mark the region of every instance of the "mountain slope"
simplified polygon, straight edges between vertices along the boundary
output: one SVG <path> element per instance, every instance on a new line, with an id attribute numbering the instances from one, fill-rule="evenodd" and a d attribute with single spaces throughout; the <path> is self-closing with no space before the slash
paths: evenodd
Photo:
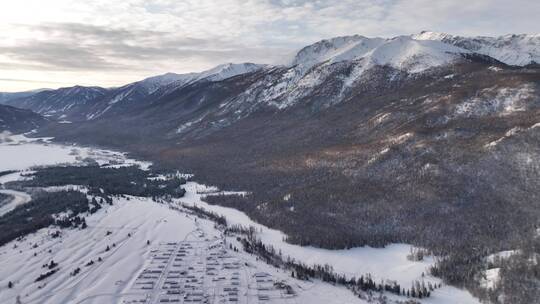
<path id="1" fill-rule="evenodd" d="M 247 73 L 251 73 L 263 68 L 264 66 L 250 63 L 234 64 L 229 63 L 220 65 L 208 70 L 198 73 L 176 74 L 172 73 L 151 77 L 113 90 L 106 96 L 100 100 L 96 101 L 91 108 L 83 110 L 86 114 L 86 119 L 96 119 L 102 116 L 113 117 L 135 111 L 141 107 L 145 107 L 153 101 L 167 95 L 176 90 L 194 83 L 201 82 L 214 82 L 219 81 Z"/>
<path id="2" fill-rule="evenodd" d="M 49 90 L 40 92 L 27 97 L 20 98 L 9 100 L 6 104 L 24 109 L 29 109 L 35 112 L 46 116 L 50 116 L 57 119 L 65 119 L 73 113 L 77 111 L 77 109 L 90 103 L 94 100 L 105 95 L 107 91 L 106 89 L 98 87 L 91 87 L 76 86 L 72 87 L 68 87 L 55 90 Z"/>
<path id="3" fill-rule="evenodd" d="M 120 87 L 107 89 L 98 87 L 87 87 L 77 86 L 44 91 L 34 94 L 18 93 L 10 94 L 9 100 L 5 97 L 5 103 L 16 107 L 30 110 L 55 119 L 75 122 L 96 119 L 104 115 L 111 117 L 136 109 L 157 98 L 177 89 L 195 82 L 212 82 L 219 81 L 247 73 L 251 73 L 261 69 L 266 66 L 250 63 L 233 64 L 229 63 L 217 66 L 211 69 L 198 73 L 177 74 L 169 73 L 152 77 Z"/>
<path id="4" fill-rule="evenodd" d="M 259 70 L 266 65 L 262 65 L 251 63 L 244 63 L 238 64 L 228 63 L 219 65 L 209 70 L 201 72 L 196 74 L 195 80 L 200 80 L 204 79 L 210 81 L 219 81 L 230 78 L 235 76 L 253 72 Z"/>
<path id="5" fill-rule="evenodd" d="M 13 107 L 5 105 L 0 105 L 0 133 L 4 131 L 9 131 L 13 133 L 17 133 L 26 132 L 46 125 L 49 121 L 43 117 L 35 113 L 28 110 L 20 109 Z"/>
<path id="6" fill-rule="evenodd" d="M 250 99 L 256 96 L 258 103 L 270 105 L 282 109 L 293 106 L 326 82 L 333 82 L 335 85 L 331 92 L 326 90 L 325 94 L 331 93 L 323 103 L 327 105 L 338 103 L 346 99 L 349 90 L 360 82 L 370 83 L 370 77 L 375 77 L 376 71 L 384 70 L 388 71 L 393 70 L 386 76 L 391 77 L 390 73 L 410 76 L 445 66 L 473 60 L 491 61 L 492 59 L 482 57 L 465 49 L 446 44 L 438 41 L 429 41 L 417 40 L 404 36 L 396 37 L 391 39 L 369 38 L 358 36 L 336 38 L 319 42 L 300 50 L 287 69 L 278 75 L 280 69 L 276 68 L 257 84 L 247 91 L 250 96 L 245 96 L 249 103 L 253 103 Z"/>

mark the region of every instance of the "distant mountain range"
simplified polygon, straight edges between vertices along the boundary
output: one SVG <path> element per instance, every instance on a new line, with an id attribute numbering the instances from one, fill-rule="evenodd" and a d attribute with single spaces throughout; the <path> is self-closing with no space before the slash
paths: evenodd
<path id="1" fill-rule="evenodd" d="M 178 74 L 170 73 L 149 78 L 117 88 L 86 87 L 80 86 L 62 88 L 55 90 L 46 90 L 32 93 L 28 92 L 18 93 L 3 93 L 0 103 L 31 110 L 42 115 L 65 121 L 82 121 L 96 119 L 106 114 L 113 115 L 140 105 L 139 102 L 145 99 L 149 99 L 164 95 L 170 90 L 200 81 L 217 81 L 237 75 L 254 71 L 264 66 L 246 63 L 244 64 L 226 64 L 218 66 L 210 70 L 199 73 Z"/>
<path id="2" fill-rule="evenodd" d="M 21 98 L 28 97 L 40 92 L 45 91 L 50 89 L 37 89 L 39 90 L 34 90 L 19 92 L 0 92 L 0 104 L 2 104 L 8 101 L 9 100 Z"/>
<path id="3" fill-rule="evenodd" d="M 290 63 L 279 66 L 259 65 L 250 63 L 236 64 L 225 64 L 204 72 L 183 74 L 169 73 L 149 78 L 117 88 L 84 87 L 80 86 L 50 90 L 35 91 L 16 93 L 0 93 L 0 103 L 27 109 L 58 120 L 70 121 L 82 121 L 93 120 L 106 115 L 115 116 L 140 107 L 147 107 L 155 101 L 173 96 L 175 92 L 187 86 L 205 82 L 218 82 L 236 76 L 258 72 L 263 78 L 249 88 L 244 97 L 239 96 L 235 106 L 230 101 L 226 107 L 234 111 L 233 117 L 245 115 L 244 110 L 235 109 L 248 107 L 252 109 L 261 105 L 271 106 L 281 109 L 291 106 L 318 88 L 320 84 L 333 77 L 337 69 L 350 69 L 340 80 L 338 78 L 340 89 L 327 99 L 324 103 L 335 104 L 344 99 L 348 91 L 375 69 L 383 67 L 392 69 L 402 74 L 414 75 L 427 70 L 471 60 L 502 63 L 509 66 L 524 66 L 537 64 L 540 60 L 540 35 L 509 35 L 498 37 L 464 37 L 432 32 L 423 32 L 415 35 L 390 38 L 369 38 L 357 35 L 323 40 L 300 50 Z M 257 105 L 249 98 L 257 95 Z M 186 124 L 179 124 L 178 129 L 184 129 Z M 188 125 L 193 126 L 193 121 L 188 121 Z"/>

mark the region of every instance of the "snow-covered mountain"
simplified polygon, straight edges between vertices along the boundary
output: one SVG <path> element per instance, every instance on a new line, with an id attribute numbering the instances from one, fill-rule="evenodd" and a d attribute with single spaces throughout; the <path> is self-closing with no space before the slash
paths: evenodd
<path id="1" fill-rule="evenodd" d="M 401 36 L 389 39 L 375 38 L 369 38 L 357 36 L 340 37 L 321 41 L 300 50 L 288 66 L 271 69 L 240 96 L 228 102 L 222 104 L 222 109 L 231 109 L 231 112 L 238 113 L 239 108 L 253 107 L 257 104 L 270 106 L 282 109 L 294 106 L 303 99 L 316 91 L 325 83 L 332 83 L 332 90 L 325 90 L 326 94 L 324 104 L 329 105 L 339 103 L 347 98 L 348 91 L 361 83 L 369 83 L 376 74 L 380 74 L 382 69 L 386 69 L 385 73 L 394 74 L 412 75 L 440 67 L 466 61 L 471 51 L 438 41 L 417 40 L 407 36 Z"/>
<path id="2" fill-rule="evenodd" d="M 395 83 L 439 69 L 445 69 L 482 60 L 522 66 L 536 62 L 540 55 L 540 35 L 510 35 L 498 37 L 477 37 L 469 38 L 434 32 L 423 32 L 415 35 L 386 38 L 370 38 L 358 35 L 339 37 L 320 41 L 301 49 L 288 64 L 280 66 L 259 65 L 251 63 L 223 64 L 206 71 L 182 74 L 170 73 L 151 77 L 120 87 L 112 89 L 76 87 L 43 92 L 24 98 L 9 100 L 9 104 L 70 121 L 82 121 L 123 116 L 151 115 L 158 116 L 182 115 L 186 113 L 160 113 L 159 108 L 153 108 L 164 102 L 170 103 L 201 88 L 206 83 L 225 82 L 232 85 L 235 76 L 242 78 L 256 74 L 252 81 L 242 83 L 242 88 L 234 88 L 234 96 L 217 95 L 216 108 L 209 108 L 189 121 L 180 123 L 176 128 L 181 133 L 190 128 L 196 128 L 197 122 L 211 113 L 220 121 L 217 125 L 228 125 L 264 107 L 284 110 L 306 102 L 317 103 L 317 108 L 325 108 L 345 101 L 358 92 L 358 88 L 386 89 Z M 198 106 L 208 106 L 208 96 L 197 101 Z"/>
<path id="3" fill-rule="evenodd" d="M 300 50 L 293 59 L 291 65 L 301 67 L 306 70 L 320 63 L 330 64 L 343 61 L 359 60 L 365 58 L 374 64 L 381 65 L 389 65 L 399 68 L 407 68 L 406 62 L 410 62 L 415 58 L 421 66 L 428 68 L 450 62 L 458 54 L 476 53 L 489 56 L 506 64 L 520 66 L 540 62 L 540 34 L 505 35 L 498 37 L 465 37 L 435 32 L 425 31 L 418 34 L 407 36 L 400 36 L 388 39 L 382 38 L 369 38 L 359 35 L 338 37 L 317 42 Z"/>
<path id="4" fill-rule="evenodd" d="M 509 65 L 522 66 L 540 62 L 540 35 L 508 35 L 497 37 L 464 37 L 432 32 L 423 32 L 415 35 L 387 38 L 370 38 L 358 35 L 339 37 L 323 40 L 302 48 L 287 65 L 279 66 L 272 66 L 249 63 L 234 64 L 230 63 L 219 65 L 206 71 L 181 74 L 171 73 L 155 76 L 117 88 L 106 89 L 94 87 L 76 87 L 53 90 L 32 94 L 21 93 L 20 98 L 13 98 L 13 94 L 5 103 L 62 119 L 80 121 L 96 119 L 107 115 L 112 117 L 162 99 L 174 98 L 182 88 L 207 81 L 214 82 L 224 81 L 235 76 L 257 73 L 261 76 L 241 92 L 234 99 L 224 100 L 220 103 L 220 115 L 232 114 L 237 117 L 242 117 L 255 108 L 262 106 L 268 106 L 283 109 L 296 105 L 300 101 L 314 92 L 324 83 L 333 82 L 333 89 L 325 91 L 325 105 L 338 104 L 347 98 L 348 91 L 362 83 L 367 84 L 383 70 L 391 79 L 391 75 L 411 76 L 437 68 L 445 67 L 469 61 L 476 56 L 493 59 Z"/>
<path id="5" fill-rule="evenodd" d="M 339 37 L 323 40 L 302 48 L 288 64 L 280 66 L 261 65 L 252 63 L 223 64 L 205 71 L 181 74 L 171 73 L 150 77 L 121 87 L 111 89 L 76 87 L 48 91 L 21 98 L 11 99 L 8 104 L 32 110 L 39 113 L 71 121 L 84 121 L 127 114 L 139 115 L 142 107 L 158 104 L 163 100 L 176 100 L 179 94 L 190 94 L 186 87 L 194 88 L 206 82 L 229 82 L 232 77 L 258 74 L 257 78 L 230 98 L 221 98 L 216 113 L 227 124 L 246 116 L 262 106 L 284 109 L 297 105 L 315 93 L 319 104 L 323 108 L 346 101 L 358 86 L 390 86 L 393 81 L 440 69 L 478 60 L 495 60 L 510 65 L 523 66 L 540 61 L 540 35 L 509 35 L 498 37 L 474 37 L 470 38 L 432 32 L 423 32 L 419 34 L 389 38 L 370 38 L 358 35 Z M 186 130 L 184 122 L 178 126 L 178 130 Z M 203 116 L 186 123 L 191 126 Z M 320 91 L 322 87 L 327 87 L 324 92 Z M 158 115 L 154 109 L 151 115 Z"/>
<path id="6" fill-rule="evenodd" d="M 212 82 L 224 80 L 239 75 L 256 71 L 266 66 L 250 63 L 237 64 L 229 63 L 220 65 L 202 72 L 181 74 L 169 73 L 151 77 L 119 87 L 107 89 L 98 87 L 87 87 L 77 86 L 45 91 L 32 94 L 14 93 L 19 94 L 12 97 L 4 103 L 21 108 L 29 109 L 40 114 L 67 121 L 80 121 L 96 119 L 106 114 L 111 115 L 117 115 L 142 105 L 146 99 L 154 98 L 164 95 L 170 91 L 198 81 L 208 81 Z"/>
<path id="7" fill-rule="evenodd" d="M 57 118 L 73 121 L 82 121 L 125 117 L 156 120 L 159 125 L 166 121 L 171 124 L 166 133 L 183 134 L 192 130 L 209 130 L 200 126 L 212 120 L 212 129 L 228 126 L 264 108 L 284 110 L 298 106 L 310 105 L 315 112 L 350 100 L 360 93 L 368 92 L 383 92 L 401 84 L 434 73 L 438 70 L 449 70 L 480 63 L 489 66 L 503 63 L 525 65 L 533 62 L 540 44 L 536 35 L 505 36 L 497 38 L 482 37 L 478 38 L 467 38 L 431 32 L 424 32 L 418 35 L 402 36 L 391 38 L 370 38 L 358 35 L 332 38 L 320 41 L 300 49 L 288 64 L 276 66 L 262 65 L 250 63 L 224 64 L 203 72 L 179 74 L 169 73 L 152 77 L 117 88 L 108 89 L 89 102 L 84 99 L 71 105 L 56 104 L 48 99 L 35 101 L 39 94 L 32 96 L 32 106 L 27 106 L 23 99 L 22 105 L 40 113 L 57 113 Z"/>
<path id="8" fill-rule="evenodd" d="M 86 120 L 96 119 L 105 115 L 112 117 L 126 112 L 135 110 L 139 107 L 168 94 L 177 89 L 201 81 L 208 81 L 212 82 L 221 81 L 239 75 L 254 72 L 265 66 L 251 63 L 245 63 L 237 64 L 229 63 L 216 66 L 211 69 L 196 73 L 177 74 L 171 73 L 150 77 L 145 79 L 113 90 L 103 99 L 93 104 L 91 108 L 86 111 Z"/>
<path id="9" fill-rule="evenodd" d="M 319 64 L 331 64 L 346 61 L 363 61 L 363 64 L 366 68 L 377 65 L 383 66 L 388 65 L 404 71 L 413 72 L 419 72 L 429 68 L 449 63 L 458 58 L 460 54 L 470 53 L 468 50 L 437 41 L 416 40 L 408 36 L 399 36 L 391 39 L 375 38 L 368 38 L 356 35 L 357 36 L 339 37 L 321 41 L 300 50 L 294 59 L 292 65 L 300 67 L 304 71 Z"/>
<path id="10" fill-rule="evenodd" d="M 172 84 L 179 86 L 189 83 L 201 80 L 215 81 L 219 81 L 239 75 L 256 71 L 264 67 L 265 65 L 250 63 L 241 63 L 237 64 L 233 63 L 227 63 L 225 64 L 221 64 L 211 69 L 200 72 L 196 72 L 181 74 L 171 73 L 150 77 L 138 82 L 136 82 L 147 87 L 150 94 L 151 93 L 159 88 Z"/>
<path id="11" fill-rule="evenodd" d="M 410 37 L 417 40 L 424 40 L 439 41 L 459 47 L 477 53 L 489 56 L 502 62 L 509 65 L 520 66 L 536 63 L 540 63 L 540 34 L 533 34 L 507 35 L 496 37 L 487 37 L 483 36 L 471 37 L 467 37 L 457 36 L 445 33 L 425 31 Z"/>

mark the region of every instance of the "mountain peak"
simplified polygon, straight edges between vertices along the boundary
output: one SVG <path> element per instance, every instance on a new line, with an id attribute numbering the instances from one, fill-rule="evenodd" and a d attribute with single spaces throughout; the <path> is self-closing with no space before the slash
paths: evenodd
<path id="1" fill-rule="evenodd" d="M 343 36 L 322 40 L 311 45 L 304 47 L 297 53 L 292 62 L 292 66 L 298 66 L 306 70 L 315 65 L 322 62 L 329 61 L 337 62 L 338 61 L 350 60 L 361 55 L 366 53 L 370 50 L 383 43 L 386 39 L 378 38 L 369 38 L 359 35 L 355 35 L 351 36 Z"/>
<path id="2" fill-rule="evenodd" d="M 412 38 L 418 40 L 441 40 L 453 36 L 449 34 L 443 32 L 429 31 L 425 30 L 418 33 L 420 34 L 415 34 L 411 35 Z"/>

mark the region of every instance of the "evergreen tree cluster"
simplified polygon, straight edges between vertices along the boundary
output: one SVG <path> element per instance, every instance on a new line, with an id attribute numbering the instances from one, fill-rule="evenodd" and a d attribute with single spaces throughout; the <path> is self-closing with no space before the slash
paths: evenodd
<path id="1" fill-rule="evenodd" d="M 186 183 L 185 179 L 177 177 L 172 177 L 164 180 L 152 178 L 152 172 L 143 170 L 136 166 L 114 168 L 108 167 L 101 167 L 97 165 L 92 165 L 88 166 L 66 166 L 48 167 L 37 170 L 29 180 L 14 182 L 18 185 L 24 187 L 41 187 L 71 185 L 79 185 L 89 187 L 89 194 L 106 198 L 115 195 L 130 195 L 144 197 L 159 197 L 164 196 L 181 197 L 185 194 L 185 190 L 180 186 Z"/>
<path id="2" fill-rule="evenodd" d="M 84 218 L 77 215 L 89 211 L 89 205 L 86 195 L 78 191 L 61 191 L 57 192 L 41 192 L 33 197 L 31 201 L 26 204 L 17 207 L 0 218 L 0 246 L 8 242 L 54 224 L 57 224 L 63 227 L 81 227 L 86 225 Z M 55 215 L 67 212 L 69 210 L 71 215 L 64 219 L 58 220 L 53 217 Z"/>
<path id="3" fill-rule="evenodd" d="M 182 203 L 181 206 L 183 208 L 190 211 L 197 216 L 201 218 L 208 219 L 214 222 L 218 225 L 226 227 L 227 223 L 226 218 L 214 212 L 209 211 L 203 208 Z M 170 207 L 174 209 L 177 207 Z"/>

